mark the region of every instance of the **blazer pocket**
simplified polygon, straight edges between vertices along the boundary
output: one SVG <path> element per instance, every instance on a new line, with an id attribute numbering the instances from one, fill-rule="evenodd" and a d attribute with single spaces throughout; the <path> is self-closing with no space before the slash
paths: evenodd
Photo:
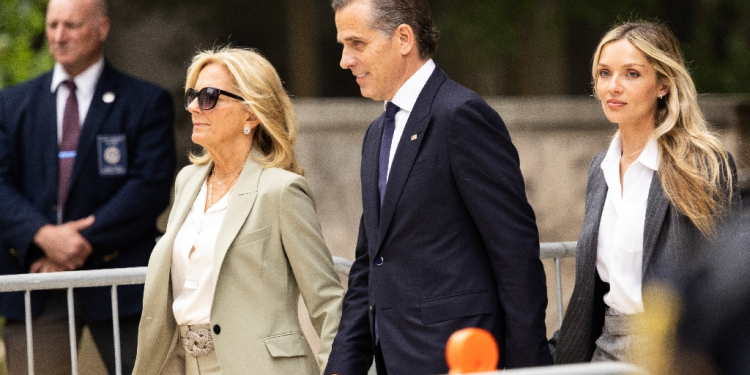
<path id="1" fill-rule="evenodd" d="M 301 332 L 292 332 L 268 337 L 263 340 L 271 356 L 275 358 L 282 357 L 289 357 L 306 356 L 307 340 Z"/>
<path id="2" fill-rule="evenodd" d="M 440 297 L 422 301 L 420 305 L 423 324 L 431 324 L 463 317 L 494 313 L 495 309 L 492 302 L 489 292 L 485 290 L 480 290 Z"/>
<path id="3" fill-rule="evenodd" d="M 232 244 L 232 246 L 238 246 L 259 240 L 264 238 L 270 235 L 271 231 L 271 225 L 264 226 L 265 227 L 245 233 L 238 234 Z"/>
<path id="4" fill-rule="evenodd" d="M 619 227 L 615 232 L 613 240 L 615 245 L 628 253 L 638 253 L 643 251 L 643 241 L 645 226 L 641 225 L 627 225 Z M 645 221 L 645 216 L 641 217 L 637 216 L 629 216 L 628 219 L 633 222 L 644 223 Z"/>

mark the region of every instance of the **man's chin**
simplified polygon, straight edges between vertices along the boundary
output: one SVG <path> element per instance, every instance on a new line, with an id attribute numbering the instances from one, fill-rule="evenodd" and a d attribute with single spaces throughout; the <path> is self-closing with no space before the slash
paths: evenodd
<path id="1" fill-rule="evenodd" d="M 360 92 L 362 97 L 367 98 L 374 100 L 379 100 L 381 99 L 377 98 L 375 94 L 369 91 L 365 88 L 361 86 L 360 87 Z"/>
<path id="2" fill-rule="evenodd" d="M 67 68 L 73 67 L 76 65 L 77 61 L 70 56 L 69 55 L 61 54 L 56 54 L 58 55 L 53 55 L 53 57 L 57 63 L 61 64 L 67 71 Z"/>

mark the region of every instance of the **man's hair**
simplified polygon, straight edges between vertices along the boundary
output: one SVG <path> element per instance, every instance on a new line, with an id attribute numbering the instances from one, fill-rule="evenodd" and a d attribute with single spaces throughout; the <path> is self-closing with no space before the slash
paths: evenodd
<path id="1" fill-rule="evenodd" d="M 405 24 L 411 27 L 416 37 L 420 58 L 424 59 L 433 55 L 437 48 L 438 30 L 434 27 L 431 12 L 427 0 L 369 0 L 372 7 L 372 17 L 370 27 L 379 30 L 389 38 L 400 24 Z M 354 3 L 367 0 L 332 0 L 332 9 L 336 12 Z"/>

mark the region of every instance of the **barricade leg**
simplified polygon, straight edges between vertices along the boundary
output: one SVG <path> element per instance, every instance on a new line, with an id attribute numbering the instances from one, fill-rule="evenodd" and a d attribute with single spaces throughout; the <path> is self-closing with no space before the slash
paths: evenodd
<path id="1" fill-rule="evenodd" d="M 31 290 L 26 290 L 24 295 L 25 309 L 26 328 L 27 350 L 27 357 L 28 369 L 29 375 L 34 375 L 33 343 L 32 319 L 31 306 L 31 301 L 30 296 Z"/>
<path id="2" fill-rule="evenodd" d="M 560 258 L 555 256 L 554 261 L 555 265 L 556 283 L 557 306 L 558 308 L 558 327 L 561 328 L 564 315 L 563 304 L 562 288 L 561 273 Z"/>
<path id="3" fill-rule="evenodd" d="M 67 288 L 67 304 L 68 310 L 69 332 L 70 345 L 71 359 L 71 367 L 72 375 L 78 375 L 77 351 L 77 347 L 76 326 L 75 322 L 74 301 L 73 288 Z"/>
<path id="4" fill-rule="evenodd" d="M 119 308 L 117 290 L 117 285 L 112 285 L 111 293 L 112 309 L 113 333 L 114 338 L 115 360 L 116 375 L 122 375 L 122 367 L 120 335 L 119 318 Z"/>

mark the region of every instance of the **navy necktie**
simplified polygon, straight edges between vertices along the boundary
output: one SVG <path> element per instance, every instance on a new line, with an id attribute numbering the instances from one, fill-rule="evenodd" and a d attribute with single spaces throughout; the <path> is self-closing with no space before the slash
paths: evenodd
<path id="1" fill-rule="evenodd" d="M 67 80 L 61 83 L 66 85 L 70 92 L 65 105 L 63 118 L 62 137 L 59 148 L 59 159 L 58 204 L 58 217 L 60 222 L 62 222 L 62 215 L 67 198 L 71 175 L 72 173 L 80 131 L 79 108 L 76 93 L 76 84 L 71 80 Z"/>
<path id="2" fill-rule="evenodd" d="M 378 183 L 380 200 L 380 204 L 382 207 L 388 176 L 388 170 L 390 153 L 395 127 L 395 116 L 400 108 L 391 102 L 386 103 L 386 110 L 384 120 L 384 128 L 382 136 L 379 160 L 379 178 Z"/>

